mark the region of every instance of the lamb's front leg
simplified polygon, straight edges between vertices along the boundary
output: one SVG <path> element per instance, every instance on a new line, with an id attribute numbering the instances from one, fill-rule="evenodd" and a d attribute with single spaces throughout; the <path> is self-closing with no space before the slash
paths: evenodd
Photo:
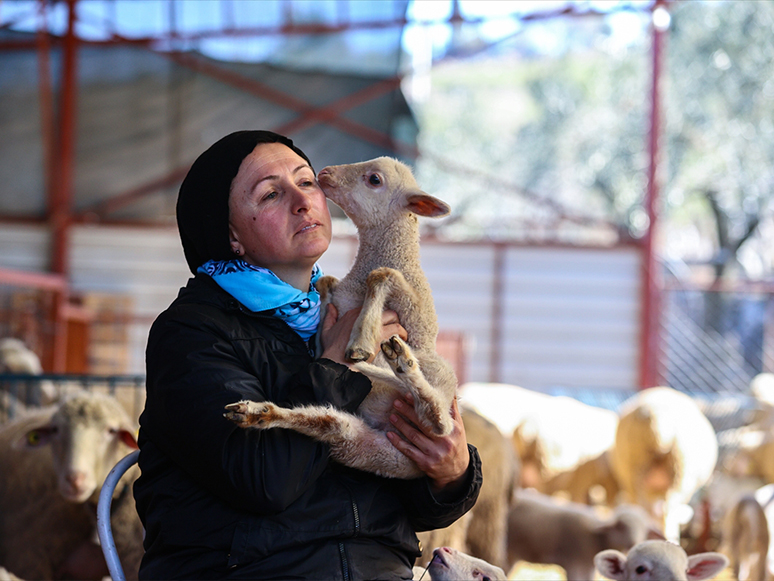
<path id="1" fill-rule="evenodd" d="M 447 435 L 453 430 L 453 423 L 450 413 L 451 402 L 446 400 L 441 390 L 429 383 L 421 370 L 417 359 L 409 346 L 399 336 L 395 335 L 388 340 L 382 343 L 381 348 L 396 377 L 402 381 L 406 389 L 413 395 L 415 402 L 414 407 L 420 419 L 437 435 Z"/>
<path id="2" fill-rule="evenodd" d="M 410 286 L 400 271 L 386 267 L 381 267 L 373 270 L 369 275 L 366 282 L 366 291 L 361 312 L 353 328 L 347 348 L 346 355 L 352 361 L 366 361 L 373 356 L 372 347 L 381 339 L 382 319 L 382 314 L 389 299 L 398 299 L 407 304 L 417 304 L 416 291 Z"/>
<path id="3" fill-rule="evenodd" d="M 352 415 L 332 407 L 322 406 L 302 406 L 291 408 L 284 408 L 270 402 L 257 402 L 244 400 L 226 406 L 224 416 L 242 428 L 251 428 L 263 430 L 273 428 L 283 428 L 290 429 L 328 443 L 334 443 L 354 438 L 358 430 L 359 419 Z"/>
<path id="4" fill-rule="evenodd" d="M 362 418 L 331 407 L 319 406 L 305 406 L 293 408 L 283 408 L 270 402 L 255 402 L 244 400 L 227 406 L 224 416 L 241 427 L 258 429 L 287 428 L 306 435 L 330 445 L 331 455 L 337 461 L 345 465 L 389 477 L 406 478 L 414 478 L 421 475 L 415 464 L 395 448 L 387 439 L 384 433 L 373 429 L 364 422 Z"/>

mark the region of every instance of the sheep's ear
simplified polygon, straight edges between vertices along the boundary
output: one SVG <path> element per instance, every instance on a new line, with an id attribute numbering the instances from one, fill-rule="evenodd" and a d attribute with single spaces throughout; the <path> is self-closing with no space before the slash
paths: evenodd
<path id="1" fill-rule="evenodd" d="M 139 449 L 135 436 L 131 431 L 124 429 L 119 429 L 117 432 L 117 436 L 119 440 L 129 447 L 133 449 Z"/>
<path id="2" fill-rule="evenodd" d="M 659 529 L 654 526 L 651 526 L 648 528 L 646 540 L 667 540 L 663 533 Z"/>
<path id="3" fill-rule="evenodd" d="M 603 577 L 617 581 L 625 581 L 625 570 L 627 558 L 624 554 L 616 550 L 609 549 L 602 551 L 595 556 L 594 563 L 596 568 Z"/>
<path id="4" fill-rule="evenodd" d="M 19 447 L 34 448 L 43 446 L 49 443 L 57 431 L 56 426 L 50 425 L 44 425 L 28 431 L 18 440 L 14 447 L 21 448 Z"/>
<path id="5" fill-rule="evenodd" d="M 690 581 L 699 581 L 711 578 L 715 576 L 728 566 L 729 562 L 728 558 L 720 553 L 711 552 L 692 555 L 688 557 L 688 562 L 687 579 Z"/>
<path id="6" fill-rule="evenodd" d="M 406 207 L 412 212 L 419 215 L 427 217 L 441 217 L 447 215 L 451 212 L 450 206 L 441 200 L 422 191 L 414 191 L 406 196 Z"/>

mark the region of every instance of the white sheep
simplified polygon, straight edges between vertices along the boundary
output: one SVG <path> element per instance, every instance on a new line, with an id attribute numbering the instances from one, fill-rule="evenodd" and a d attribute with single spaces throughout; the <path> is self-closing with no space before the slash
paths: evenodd
<path id="1" fill-rule="evenodd" d="M 509 515 L 508 542 L 508 558 L 511 567 L 521 560 L 534 563 L 559 565 L 565 569 L 568 580 L 593 580 L 595 554 L 602 548 L 625 550 L 646 539 L 664 538 L 650 516 L 640 506 L 623 504 L 616 507 L 609 517 L 602 517 L 592 508 L 583 504 L 560 501 L 532 490 L 519 490 Z"/>
<path id="2" fill-rule="evenodd" d="M 419 533 L 424 551 L 417 563 L 426 562 L 430 559 L 432 548 L 442 546 L 450 547 L 503 568 L 507 566 L 507 539 L 508 515 L 518 480 L 519 463 L 511 444 L 494 423 L 468 406 L 465 402 L 461 402 L 460 409 L 468 441 L 477 448 L 482 462 L 483 482 L 477 502 L 469 512 L 448 527 Z"/>
<path id="3" fill-rule="evenodd" d="M 617 484 L 607 463 L 606 452 L 614 445 L 618 416 L 614 411 L 588 405 L 568 396 L 554 396 L 510 384 L 470 382 L 460 386 L 460 398 L 497 424 L 503 433 L 511 437 L 521 463 L 521 487 L 536 489 L 547 494 L 566 493 L 576 502 L 588 502 L 591 490 L 596 486 L 602 486 L 606 493 L 606 504 L 613 505 L 617 491 Z"/>
<path id="4" fill-rule="evenodd" d="M 617 581 L 699 581 L 712 578 L 722 571 L 728 564 L 728 558 L 718 552 L 708 552 L 688 556 L 680 546 L 668 541 L 653 540 L 642 542 L 631 549 L 627 555 L 615 550 L 603 550 L 594 559 L 597 570 L 605 577 Z"/>
<path id="5" fill-rule="evenodd" d="M 767 562 L 770 540 L 769 527 L 764 509 L 753 494 L 745 494 L 736 501 L 724 519 L 722 543 L 723 552 L 729 556 L 732 570 L 736 579 L 750 581 L 766 581 Z"/>
<path id="6" fill-rule="evenodd" d="M 611 452 L 611 463 L 615 476 L 621 487 L 623 501 L 641 505 L 660 522 L 667 539 L 677 542 L 680 536 L 680 526 L 689 520 L 692 512 L 689 503 L 693 495 L 710 480 L 718 458 L 718 442 L 713 428 L 694 400 L 685 394 L 668 387 L 656 387 L 643 390 L 631 397 L 621 406 L 615 444 Z"/>
<path id="7" fill-rule="evenodd" d="M 507 577 L 502 569 L 491 564 L 486 561 L 449 547 L 440 547 L 433 550 L 432 558 L 426 567 L 414 566 L 414 581 L 424 580 L 425 573 L 429 574 L 430 581 L 505 581 Z"/>
<path id="8" fill-rule="evenodd" d="M 54 579 L 58 578 L 99 579 L 108 574 L 101 548 L 96 543 L 96 505 L 102 482 L 116 462 L 137 446 L 134 435 L 136 428 L 118 402 L 110 396 L 80 392 L 69 396 L 56 406 L 36 410 L 5 425 L 0 430 L 0 565 L 19 577 L 33 579 Z M 128 579 L 136 579 L 142 554 L 142 527 L 135 509 L 131 486 L 140 471 L 136 469 L 127 473 L 116 488 L 112 523 L 115 541 Z"/>
<path id="9" fill-rule="evenodd" d="M 43 371 L 41 362 L 37 354 L 26 346 L 24 342 L 17 338 L 8 337 L 0 339 L 0 373 L 28 375 L 41 375 Z M 6 392 L 0 402 L 0 410 L 3 414 L 12 416 L 22 414 L 26 409 L 25 402 L 37 406 L 52 404 L 57 398 L 57 389 L 51 381 L 35 381 L 32 386 L 30 392 L 23 403 Z"/>
<path id="10" fill-rule="evenodd" d="M 390 477 L 413 478 L 422 475 L 417 466 L 390 443 L 385 434 L 391 428 L 388 418 L 396 397 L 407 392 L 413 396 L 420 421 L 437 435 L 449 434 L 453 426 L 450 410 L 458 385 L 452 366 L 436 353 L 437 321 L 430 287 L 420 265 L 420 254 L 418 216 L 439 217 L 449 213 L 448 205 L 420 189 L 408 166 L 392 158 L 382 157 L 367 162 L 327 167 L 319 172 L 318 179 L 327 197 L 340 206 L 358 227 L 359 249 L 351 271 L 340 281 L 326 276 L 317 283 L 325 306 L 330 300 L 342 314 L 362 304 L 347 350 L 348 357 L 358 362 L 354 367 L 371 378 L 374 387 L 358 409 L 357 416 L 328 407 L 312 406 L 288 409 L 269 402 L 242 401 L 227 406 L 225 416 L 241 426 L 262 429 L 277 427 L 292 429 L 330 444 L 332 457 L 346 465 Z M 381 332 L 381 315 L 385 308 L 395 310 L 409 338 L 405 343 L 397 335 L 381 344 L 382 356 L 369 363 L 371 349 Z"/>

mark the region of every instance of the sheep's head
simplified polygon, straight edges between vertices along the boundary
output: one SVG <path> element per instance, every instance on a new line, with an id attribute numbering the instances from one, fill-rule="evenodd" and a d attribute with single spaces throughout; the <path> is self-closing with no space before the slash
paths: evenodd
<path id="1" fill-rule="evenodd" d="M 476 558 L 448 547 L 440 547 L 433 550 L 433 557 L 428 567 L 428 571 L 432 581 L 452 581 L 456 580 L 491 581 L 505 580 L 506 576 L 503 570 L 481 559 Z"/>
<path id="2" fill-rule="evenodd" d="M 49 421 L 27 432 L 25 436 L 25 445 L 29 447 L 50 446 L 59 489 L 63 497 L 72 502 L 81 503 L 98 494 L 102 484 L 115 463 L 137 446 L 132 423 L 118 401 L 109 396 L 86 393 L 80 393 L 63 401 Z"/>
<path id="3" fill-rule="evenodd" d="M 594 561 L 597 570 L 606 578 L 622 581 L 698 581 L 714 577 L 728 565 L 728 559 L 720 553 L 710 552 L 688 556 L 679 545 L 667 541 L 653 540 L 643 542 L 635 546 L 627 555 L 615 550 L 605 550 L 596 555 Z"/>
<path id="4" fill-rule="evenodd" d="M 379 225 L 398 218 L 408 212 L 427 217 L 442 217 L 450 212 L 449 206 L 444 202 L 422 191 L 408 166 L 395 159 L 387 157 L 382 157 L 359 163 L 325 167 L 318 174 L 318 180 L 326 196 L 340 207 L 358 228 Z"/>

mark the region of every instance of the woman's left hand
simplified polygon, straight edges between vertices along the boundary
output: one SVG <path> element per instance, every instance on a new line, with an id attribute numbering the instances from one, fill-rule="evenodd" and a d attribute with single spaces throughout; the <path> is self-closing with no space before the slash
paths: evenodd
<path id="1" fill-rule="evenodd" d="M 413 399 L 408 394 L 405 399 L 399 399 L 394 402 L 394 411 L 390 417 L 391 424 L 405 437 L 403 438 L 392 432 L 387 433 L 388 438 L 396 448 L 416 463 L 419 467 L 430 479 L 433 492 L 451 495 L 464 484 L 465 476 L 470 460 L 464 425 L 459 411 L 456 396 L 453 401 L 451 411 L 454 428 L 448 436 L 439 436 L 424 431 L 420 428 L 421 424 L 413 406 Z"/>

